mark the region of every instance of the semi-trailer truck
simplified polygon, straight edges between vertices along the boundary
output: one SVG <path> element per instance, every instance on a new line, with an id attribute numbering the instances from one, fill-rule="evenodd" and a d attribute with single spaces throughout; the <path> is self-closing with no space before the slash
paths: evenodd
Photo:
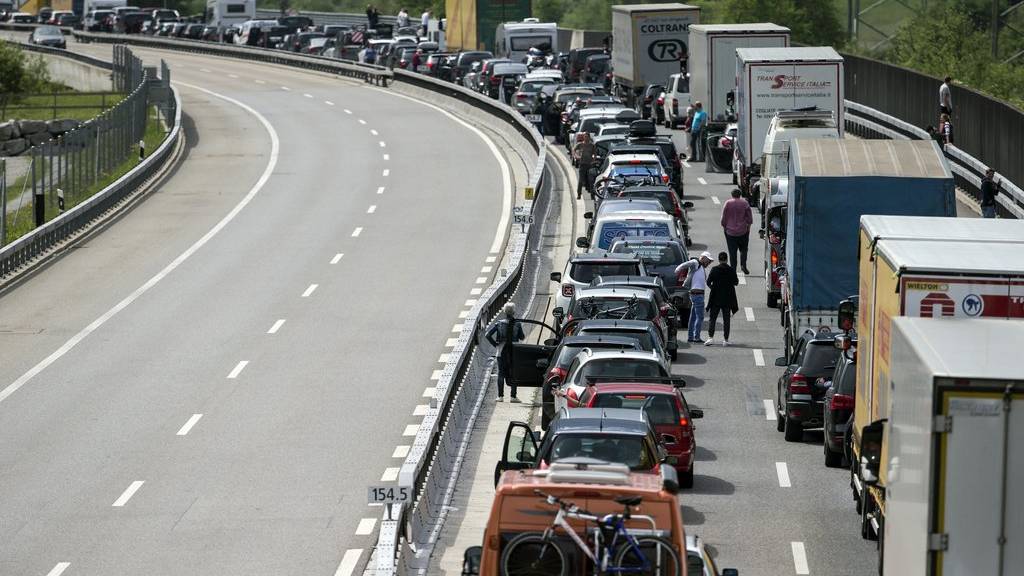
<path id="1" fill-rule="evenodd" d="M 790 359 L 793 345 L 804 331 L 836 326 L 836 310 L 840 301 L 858 291 L 857 247 L 859 223 L 862 215 L 877 214 L 936 216 L 955 216 L 955 192 L 951 170 L 935 141 L 797 139 L 790 144 L 790 173 L 785 224 L 785 266 L 782 271 L 780 307 L 786 357 Z"/>
<path id="2" fill-rule="evenodd" d="M 891 390 L 891 407 L 886 417 L 871 423 L 860 440 L 863 483 L 886 490 L 886 515 L 881 525 L 880 564 L 882 576 L 945 576 L 968 575 L 1006 576 L 1024 574 L 1024 494 L 1017 484 L 1024 475 L 1024 375 L 1020 360 L 1020 343 L 1024 341 L 1024 323 L 987 319 L 899 318 L 891 322 L 891 371 L 884 386 Z"/>
<path id="3" fill-rule="evenodd" d="M 616 94 L 625 99 L 628 107 L 634 108 L 645 87 L 651 84 L 665 84 L 670 74 L 681 72 L 689 52 L 687 44 L 689 26 L 699 23 L 700 7 L 676 3 L 612 5 L 612 71 Z"/>
<path id="4" fill-rule="evenodd" d="M 973 318 L 1024 319 L 1024 222 L 1016 220 L 994 220 L 959 218 L 927 218 L 871 215 L 861 217 L 859 237 L 859 282 L 856 326 L 858 335 L 858 365 L 852 433 L 851 490 L 860 507 L 862 534 L 868 538 L 876 538 L 886 515 L 885 469 L 877 487 L 867 487 L 860 480 L 860 439 L 870 423 L 887 417 L 892 390 L 889 384 L 895 358 L 891 354 L 893 320 L 900 317 Z"/>

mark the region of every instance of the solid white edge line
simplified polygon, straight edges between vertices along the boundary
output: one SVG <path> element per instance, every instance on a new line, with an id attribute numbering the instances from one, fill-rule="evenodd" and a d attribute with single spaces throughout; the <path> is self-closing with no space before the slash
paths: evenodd
<path id="1" fill-rule="evenodd" d="M 752 307 L 744 307 L 744 311 L 746 318 L 746 320 L 750 322 L 754 322 L 755 320 L 754 312 Z"/>
<path id="2" fill-rule="evenodd" d="M 324 101 L 325 104 L 330 106 L 334 106 L 335 104 L 331 101 Z"/>
<path id="3" fill-rule="evenodd" d="M 144 483 L 144 481 L 138 480 L 132 482 L 126 490 L 117 498 L 112 505 L 112 507 L 123 507 L 141 487 Z"/>
<path id="4" fill-rule="evenodd" d="M 351 237 L 359 237 L 363 230 L 363 228 L 361 227 L 356 227 L 353 231 L 351 235 Z"/>
<path id="5" fill-rule="evenodd" d="M 178 436 L 183 436 L 187 435 L 203 415 L 201 414 L 193 414 L 185 424 L 180 428 L 176 434 Z"/>
<path id="6" fill-rule="evenodd" d="M 795 571 L 797 575 L 809 575 L 809 570 L 806 555 L 805 547 L 803 542 L 791 542 L 792 551 L 794 562 Z"/>
<path id="7" fill-rule="evenodd" d="M 336 571 L 334 576 L 351 576 L 353 573 L 360 559 L 363 549 L 348 549 L 344 554 Z"/>
<path id="8" fill-rule="evenodd" d="M 319 285 L 314 283 L 314 284 L 309 285 L 306 290 L 302 293 L 301 297 L 306 298 L 310 296 L 315 292 Z"/>
<path id="9" fill-rule="evenodd" d="M 368 535 L 372 533 L 376 525 L 377 519 L 372 517 L 370 518 L 361 518 L 355 530 L 355 535 L 360 536 Z"/>
<path id="10" fill-rule="evenodd" d="M 240 107 L 257 118 L 267 131 L 271 140 L 271 149 L 268 163 L 261 175 L 243 199 L 226 215 L 204 235 L 154 276 L 63 344 L 62 346 L 31 368 L 11 384 L 0 391 L 0 404 L 42 371 L 62 357 L 84 339 L 149 290 L 178 267 L 214 237 L 246 207 L 266 183 L 276 166 L 280 145 L 276 131 L 266 118 L 250 106 L 227 96 L 190 84 L 175 81 L 174 83 L 209 94 Z"/>
<path id="11" fill-rule="evenodd" d="M 70 562 L 58 562 L 51 571 L 47 573 L 47 576 L 61 576 L 66 569 L 70 566 Z"/>
<path id="12" fill-rule="evenodd" d="M 401 98 L 435 109 L 474 133 L 485 142 L 500 166 L 502 178 L 502 208 L 496 232 L 489 253 L 494 254 L 499 252 L 506 236 L 506 232 L 511 216 L 512 205 L 511 170 L 509 163 L 502 155 L 492 139 L 478 128 L 459 118 L 450 112 L 436 105 L 418 100 L 405 95 L 377 88 L 372 88 L 386 94 Z"/>
<path id="13" fill-rule="evenodd" d="M 766 420 L 771 421 L 777 420 L 777 415 L 774 403 L 771 399 L 764 399 L 763 401 L 765 409 Z"/>
<path id="14" fill-rule="evenodd" d="M 238 362 L 234 368 L 231 371 L 227 377 L 229 379 L 236 379 L 240 374 L 246 367 L 250 361 L 244 360 Z"/>
<path id="15" fill-rule="evenodd" d="M 753 349 L 753 353 L 754 357 L 755 365 L 761 367 L 765 366 L 765 362 L 762 349 Z"/>
<path id="16" fill-rule="evenodd" d="M 276 334 L 286 321 L 285 319 L 279 319 L 268 329 L 267 334 Z"/>
<path id="17" fill-rule="evenodd" d="M 344 254 L 342 253 L 338 253 L 331 259 L 330 264 L 336 264 L 343 258 Z"/>
<path id="18" fill-rule="evenodd" d="M 791 487 L 791 483 L 787 464 L 784 462 L 776 462 L 775 464 L 779 485 L 781 487 L 786 488 Z"/>

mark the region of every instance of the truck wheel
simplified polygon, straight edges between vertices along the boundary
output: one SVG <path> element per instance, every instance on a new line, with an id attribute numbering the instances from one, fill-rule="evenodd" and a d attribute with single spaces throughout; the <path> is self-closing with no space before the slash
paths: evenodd
<path id="1" fill-rule="evenodd" d="M 862 512 L 862 500 L 856 489 L 854 478 L 857 473 L 857 467 L 855 462 L 851 460 L 849 469 L 850 471 L 850 480 L 849 484 L 853 498 L 855 502 L 855 511 L 859 516 Z"/>
<path id="2" fill-rule="evenodd" d="M 692 464 L 689 472 L 679 474 L 679 480 L 680 488 L 688 489 L 692 489 L 694 484 L 694 473 L 693 466 Z"/>
<path id="3" fill-rule="evenodd" d="M 863 497 L 864 501 L 862 505 L 861 518 L 861 532 L 862 538 L 873 541 L 877 540 L 877 536 L 872 529 L 870 522 L 869 515 L 875 512 L 875 507 L 872 496 L 865 491 Z"/>
<path id="4" fill-rule="evenodd" d="M 800 442 L 803 438 L 803 429 L 801 424 L 792 419 L 787 417 L 785 420 L 784 433 L 784 437 L 787 442 Z"/>
<path id="5" fill-rule="evenodd" d="M 842 466 L 843 458 L 842 452 L 834 452 L 828 447 L 827 440 L 824 443 L 824 454 L 825 466 L 829 468 L 837 468 Z"/>

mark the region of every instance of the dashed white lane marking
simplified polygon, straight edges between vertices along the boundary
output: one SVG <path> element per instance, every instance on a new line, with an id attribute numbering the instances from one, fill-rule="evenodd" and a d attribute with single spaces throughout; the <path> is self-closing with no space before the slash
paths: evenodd
<path id="1" fill-rule="evenodd" d="M 371 129 L 370 131 L 373 136 L 377 136 L 378 135 L 378 131 L 375 129 Z"/>
<path id="2" fill-rule="evenodd" d="M 265 84 L 265 81 L 257 79 L 256 81 L 255 79 L 255 83 L 260 84 Z"/>
<path id="3" fill-rule="evenodd" d="M 420 425 L 418 424 L 411 424 L 406 426 L 403 432 L 403 436 L 410 437 L 416 436 L 418 432 Z"/>
<path id="4" fill-rule="evenodd" d="M 713 204 L 717 205 L 721 204 L 721 203 L 720 199 L 716 196 L 711 196 L 711 201 L 712 199 Z"/>
<path id="5" fill-rule="evenodd" d="M 363 549 L 348 549 L 344 554 L 334 576 L 351 576 L 359 562 Z"/>
<path id="6" fill-rule="evenodd" d="M 763 401 L 765 409 L 766 420 L 773 421 L 777 420 L 777 415 L 774 403 L 771 399 L 764 399 Z"/>
<path id="7" fill-rule="evenodd" d="M 306 93 L 304 93 L 303 96 L 310 99 L 314 98 L 313 95 Z"/>
<path id="8" fill-rule="evenodd" d="M 235 79 L 239 78 L 239 76 L 235 74 L 229 74 L 229 77 L 233 79 Z"/>
<path id="9" fill-rule="evenodd" d="M 690 168 L 690 164 L 685 160 L 683 160 L 682 163 L 686 168 Z"/>
<path id="10" fill-rule="evenodd" d="M 753 352 L 754 357 L 755 365 L 761 367 L 765 366 L 765 362 L 762 349 L 754 349 Z"/>
<path id="11" fill-rule="evenodd" d="M 379 144 L 380 147 L 382 148 L 386 147 L 386 143 L 384 141 L 380 141 Z"/>
<path id="12" fill-rule="evenodd" d="M 802 542 L 791 542 L 792 551 L 794 562 L 795 571 L 797 575 L 808 575 L 809 573 L 804 543 Z"/>
<path id="13" fill-rule="evenodd" d="M 481 294 L 482 292 L 482 288 L 475 288 L 471 289 L 470 294 L 476 296 Z"/>
<path id="14" fill-rule="evenodd" d="M 471 311 L 465 310 L 460 312 L 458 316 L 461 319 L 466 319 Z"/>
<path id="15" fill-rule="evenodd" d="M 312 284 L 302 293 L 301 297 L 306 298 L 313 294 L 314 291 L 318 288 L 318 284 Z"/>
<path id="16" fill-rule="evenodd" d="M 200 71 L 201 72 L 205 73 L 209 73 L 212 71 L 210 70 L 205 68 L 201 68 Z"/>
<path id="17" fill-rule="evenodd" d="M 740 272 L 736 275 L 738 276 L 739 285 L 746 285 L 747 283 L 746 276 L 744 273 Z"/>
<path id="18" fill-rule="evenodd" d="M 493 266 L 483 266 L 481 269 L 481 273 L 485 273 L 483 274 L 489 273 L 493 270 Z"/>
<path id="19" fill-rule="evenodd" d="M 446 340 L 445 347 L 447 348 L 451 348 L 458 344 L 459 339 L 457 338 L 449 338 Z"/>
<path id="20" fill-rule="evenodd" d="M 70 566 L 70 562 L 60 562 L 54 566 L 54 567 L 51 571 L 47 573 L 47 576 L 61 576 L 66 569 Z"/>
<path id="21" fill-rule="evenodd" d="M 464 327 L 464 323 L 461 323 L 453 325 L 451 332 L 456 333 L 461 333 Z"/>
<path id="22" fill-rule="evenodd" d="M 193 414 L 185 424 L 180 428 L 176 434 L 178 436 L 186 436 L 189 432 L 201 418 L 203 414 Z"/>
<path id="23" fill-rule="evenodd" d="M 114 507 L 123 507 L 141 487 L 144 483 L 144 481 L 138 480 L 132 482 L 126 490 L 116 499 L 112 505 Z"/>
<path id="24" fill-rule="evenodd" d="M 236 379 L 240 374 L 246 367 L 250 361 L 244 360 L 238 362 L 228 375 L 227 378 L 230 379 Z"/>
<path id="25" fill-rule="evenodd" d="M 344 112 L 347 114 L 352 114 L 352 111 L 348 109 L 344 109 Z"/>
<path id="26" fill-rule="evenodd" d="M 468 299 L 464 302 L 464 306 L 469 307 L 473 306 L 477 303 L 477 299 Z"/>
<path id="27" fill-rule="evenodd" d="M 478 277 L 475 282 L 477 284 L 484 284 L 487 282 L 487 278 L 485 277 Z"/>
<path id="28" fill-rule="evenodd" d="M 330 106 L 334 106 L 335 104 L 331 101 L 324 101 L 325 104 Z"/>
<path id="29" fill-rule="evenodd" d="M 485 260 L 485 262 L 490 263 L 494 263 L 496 260 L 496 256 L 487 256 Z"/>
<path id="30" fill-rule="evenodd" d="M 291 89 L 289 87 L 285 86 L 281 86 L 281 89 L 285 91 L 290 91 Z"/>
<path id="31" fill-rule="evenodd" d="M 377 194 L 383 194 L 385 190 L 385 187 L 383 186 L 379 186 L 377 190 Z"/>
<path id="32" fill-rule="evenodd" d="M 424 390 L 422 397 L 429 397 L 427 398 L 433 397 L 436 391 L 436 387 L 426 387 Z"/>
<path id="33" fill-rule="evenodd" d="M 0 391 L 0 402 L 2 402 L 49 366 L 61 358 L 83 340 L 161 281 L 214 237 L 246 207 L 265 185 L 276 166 L 279 153 L 280 145 L 277 133 L 267 119 L 253 108 L 237 100 L 197 86 L 182 82 L 177 83 L 181 85 L 224 100 L 241 108 L 254 116 L 267 131 L 271 141 L 271 147 L 268 162 L 263 172 L 244 197 L 235 205 L 233 209 L 213 226 L 210 230 L 150 279 L 68 340 L 60 347 Z"/>
<path id="34" fill-rule="evenodd" d="M 278 331 L 283 325 L 287 321 L 284 319 L 279 319 L 268 329 L 267 334 L 274 334 L 278 332 Z"/>
<path id="35" fill-rule="evenodd" d="M 450 357 L 450 353 L 441 353 L 438 359 L 438 363 L 442 363 L 443 364 L 447 363 Z"/>
<path id="36" fill-rule="evenodd" d="M 372 214 L 376 212 L 377 206 L 376 205 L 372 205 L 368 208 L 367 212 L 368 214 Z"/>
<path id="37" fill-rule="evenodd" d="M 385 161 L 389 161 L 390 159 L 390 155 L 385 153 L 385 154 L 382 155 L 383 160 Z"/>
<path id="38" fill-rule="evenodd" d="M 338 253 L 331 259 L 330 263 L 332 264 L 336 264 L 343 258 L 344 254 L 342 253 Z"/>
<path id="39" fill-rule="evenodd" d="M 703 185 L 707 185 L 707 181 L 702 177 L 698 177 L 697 179 L 699 183 Z"/>
<path id="40" fill-rule="evenodd" d="M 381 477 L 381 482 L 391 482 L 397 479 L 400 468 L 396 467 L 386 467 Z"/>
<path id="41" fill-rule="evenodd" d="M 382 171 L 382 175 L 385 177 L 389 176 L 390 172 L 390 170 L 389 169 L 385 169 Z"/>
<path id="42" fill-rule="evenodd" d="M 372 533 L 374 528 L 376 524 L 377 518 L 364 518 L 359 521 L 355 531 L 355 535 L 368 535 Z"/>
<path id="43" fill-rule="evenodd" d="M 394 451 L 393 450 L 392 458 L 406 458 L 412 446 L 407 445 L 400 445 L 396 447 Z"/>
<path id="44" fill-rule="evenodd" d="M 366 121 L 363 119 L 358 119 L 358 122 L 363 125 L 366 125 Z"/>
<path id="45" fill-rule="evenodd" d="M 752 307 L 744 307 L 744 311 L 746 318 L 746 320 L 750 322 L 754 322 L 755 320 L 754 312 Z"/>
<path id="46" fill-rule="evenodd" d="M 425 416 L 429 409 L 429 405 L 424 404 L 422 405 L 417 405 L 414 409 L 413 416 Z"/>
<path id="47" fill-rule="evenodd" d="M 432 371 L 432 373 L 430 379 L 434 381 L 436 381 L 440 379 L 442 375 L 443 371 L 439 369 Z"/>
<path id="48" fill-rule="evenodd" d="M 356 237 L 360 236 L 361 232 L 363 231 L 363 227 L 358 227 L 353 230 L 351 237 Z"/>
<path id="49" fill-rule="evenodd" d="M 788 471 L 787 463 L 783 462 L 777 462 L 775 463 L 779 486 L 785 488 L 791 487 L 791 483 Z"/>

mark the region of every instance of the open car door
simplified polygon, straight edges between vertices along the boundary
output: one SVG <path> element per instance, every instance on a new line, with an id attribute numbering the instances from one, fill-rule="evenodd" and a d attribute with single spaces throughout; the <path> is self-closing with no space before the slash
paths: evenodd
<path id="1" fill-rule="evenodd" d="M 541 387 L 551 355 L 557 344 L 557 333 L 552 327 L 539 321 L 526 319 L 516 320 L 525 325 L 538 325 L 538 334 L 531 340 L 540 341 L 540 336 L 548 336 L 543 344 L 530 344 L 526 342 L 517 342 L 512 345 L 511 366 L 511 374 L 507 375 L 508 381 L 518 387 Z"/>
<path id="2" fill-rule="evenodd" d="M 518 421 L 511 421 L 508 426 L 505 437 L 501 460 L 496 465 L 494 481 L 496 486 L 502 473 L 508 470 L 523 470 L 535 468 L 539 445 L 539 443 L 528 423 Z"/>

